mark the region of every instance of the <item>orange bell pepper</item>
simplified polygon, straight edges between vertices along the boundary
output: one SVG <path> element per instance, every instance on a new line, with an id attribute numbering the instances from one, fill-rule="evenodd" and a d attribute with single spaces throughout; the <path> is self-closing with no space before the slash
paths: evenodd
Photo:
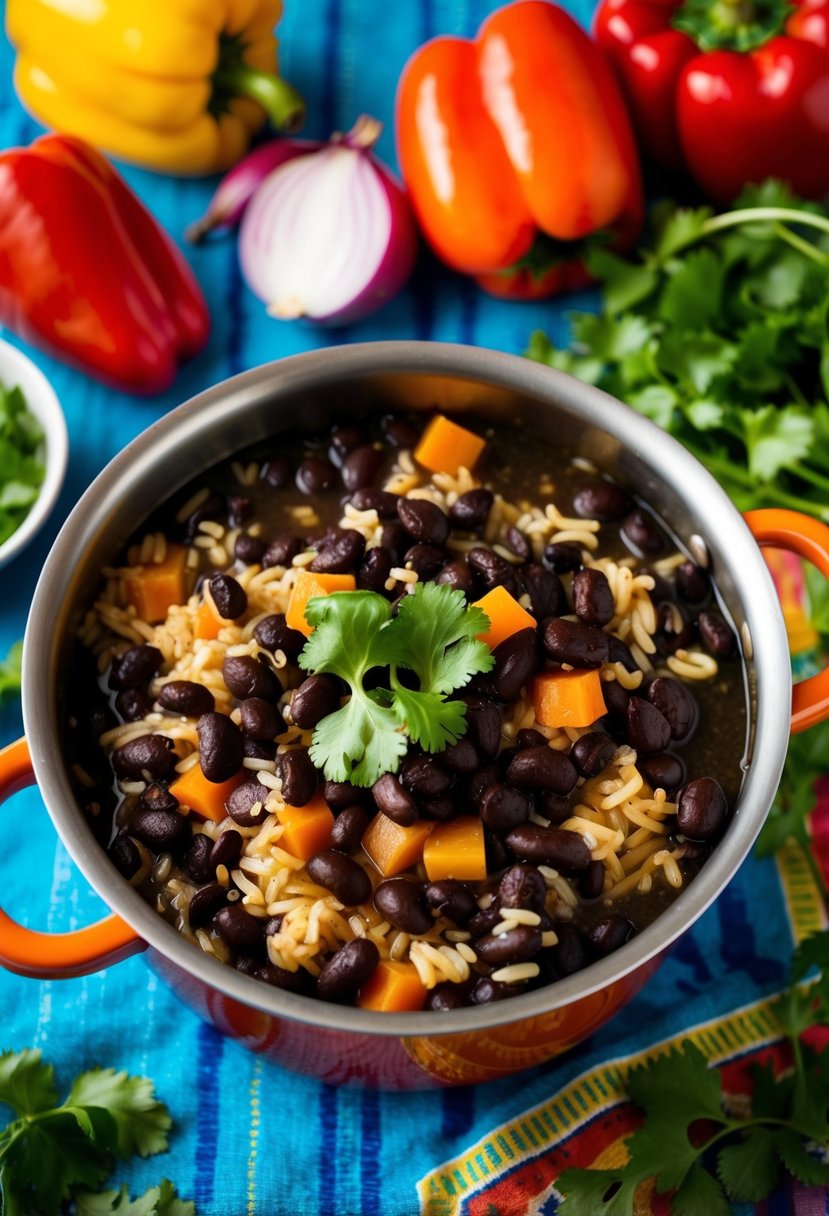
<path id="1" fill-rule="evenodd" d="M 545 0 L 519 0 L 491 14 L 473 41 L 438 37 L 415 52 L 404 69 L 397 98 L 398 157 L 420 226 L 436 254 L 452 268 L 474 276 L 480 285 L 497 296 L 529 299 L 583 285 L 589 279 L 583 263 L 584 239 L 599 231 L 608 232 L 619 249 L 633 243 L 642 224 L 643 200 L 639 166 L 632 131 L 622 96 L 602 53 L 566 12 Z"/>

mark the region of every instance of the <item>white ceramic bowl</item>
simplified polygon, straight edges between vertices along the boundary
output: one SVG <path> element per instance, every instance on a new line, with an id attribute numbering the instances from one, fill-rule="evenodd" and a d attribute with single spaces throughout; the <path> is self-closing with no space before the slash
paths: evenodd
<path id="1" fill-rule="evenodd" d="M 20 387 L 30 411 L 38 419 L 44 434 L 44 452 L 45 476 L 38 495 L 28 514 L 16 531 L 0 547 L 0 568 L 8 563 L 24 549 L 45 522 L 54 506 L 63 484 L 68 458 L 68 435 L 64 415 L 57 397 L 49 382 L 37 366 L 17 348 L 0 339 L 0 383 L 5 388 Z"/>

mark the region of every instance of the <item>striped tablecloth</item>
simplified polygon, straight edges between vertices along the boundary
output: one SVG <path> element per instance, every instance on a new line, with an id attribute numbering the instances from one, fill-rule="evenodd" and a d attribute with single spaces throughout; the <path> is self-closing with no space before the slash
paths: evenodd
<path id="1" fill-rule="evenodd" d="M 751 859 L 635 1001 L 609 1027 L 556 1063 L 486 1087 L 405 1096 L 338 1090 L 284 1072 L 225 1040 L 185 1010 L 138 958 L 82 980 L 38 983 L 0 973 L 0 1047 L 40 1046 L 66 1087 L 77 1070 L 98 1063 L 151 1075 L 177 1122 L 169 1155 L 121 1171 L 134 1190 L 168 1175 L 202 1216 L 406 1216 L 420 1209 L 435 1216 L 465 1211 L 487 1216 L 555 1211 L 550 1185 L 563 1161 L 613 1161 L 632 1114 L 616 1100 L 623 1069 L 659 1041 L 690 1035 L 719 1063 L 759 1050 L 769 1040 L 768 999 L 784 982 L 793 941 L 824 923 L 822 906 L 802 857 L 794 850 L 776 862 Z M 330 343 L 405 337 L 467 342 L 520 353 L 534 327 L 563 336 L 566 308 L 589 305 L 590 295 L 566 302 L 509 305 L 491 301 L 423 256 L 411 288 L 373 319 L 334 333 L 272 321 L 242 285 L 232 239 L 187 251 L 214 312 L 214 333 L 208 350 L 182 373 L 173 391 L 149 403 L 114 394 L 44 356 L 34 354 L 63 401 L 70 429 L 71 463 L 60 505 L 38 541 L 3 573 L 0 654 L 22 633 L 39 567 L 61 521 L 100 468 L 128 441 L 177 402 L 235 372 L 273 358 Z M 311 136 L 348 126 L 359 112 L 370 112 L 388 124 L 378 151 L 393 160 L 392 118 L 395 83 L 406 57 L 421 41 L 441 31 L 469 36 L 495 4 L 476 0 L 287 0 L 281 33 L 284 70 L 308 98 Z M 26 924 L 55 931 L 81 925 L 101 913 L 100 903 L 74 868 L 33 791 L 9 801 L 0 817 L 0 890 L 3 902 Z M 213 182 L 178 181 L 128 169 L 128 181 L 176 237 L 205 207 Z M 18 105 L 11 86 L 12 51 L 4 42 L 0 49 L 0 145 L 27 143 L 40 132 Z M 770 1213 L 824 1213 L 825 1196 L 786 1190 L 764 1209 Z M 0 710 L 0 746 L 21 730 L 18 706 Z M 590 0 L 570 0 L 571 12 L 587 22 Z"/>

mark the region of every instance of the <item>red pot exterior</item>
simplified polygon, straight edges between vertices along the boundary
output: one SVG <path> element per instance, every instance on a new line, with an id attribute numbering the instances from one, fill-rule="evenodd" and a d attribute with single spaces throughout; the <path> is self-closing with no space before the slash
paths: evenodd
<path id="1" fill-rule="evenodd" d="M 189 1008 L 224 1034 L 282 1067 L 337 1085 L 404 1091 L 475 1084 L 500 1079 L 545 1062 L 567 1051 L 601 1027 L 638 993 L 668 952 L 657 955 L 612 984 L 557 1009 L 476 1032 L 399 1037 L 326 1029 L 273 1015 L 231 997 L 181 968 L 156 950 L 147 951 L 147 962 Z"/>

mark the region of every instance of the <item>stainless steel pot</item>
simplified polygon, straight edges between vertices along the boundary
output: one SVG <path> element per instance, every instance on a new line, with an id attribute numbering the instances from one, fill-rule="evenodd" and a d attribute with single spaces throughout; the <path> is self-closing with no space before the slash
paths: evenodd
<path id="1" fill-rule="evenodd" d="M 74 933 L 52 936 L 23 929 L 0 912 L 0 962 L 24 975 L 80 975 L 140 950 L 190 1005 L 224 1030 L 289 1067 L 331 1080 L 407 1088 L 490 1079 L 547 1059 L 591 1033 L 640 988 L 671 944 L 704 912 L 743 861 L 764 820 L 781 774 L 790 728 L 791 677 L 786 632 L 775 589 L 757 542 L 778 545 L 810 558 L 829 576 L 829 528 L 791 512 L 757 512 L 746 522 L 702 465 L 656 426 L 593 387 L 526 360 L 480 349 L 431 343 L 389 342 L 328 349 L 275 362 L 231 379 L 195 397 L 149 428 L 106 467 L 74 509 L 49 555 L 36 590 L 24 644 L 23 698 L 26 738 L 0 754 L 0 797 L 35 779 L 58 831 L 82 873 L 114 912 L 103 923 Z M 750 724 L 745 781 L 727 833 L 694 881 L 656 921 L 615 954 L 553 985 L 504 1002 L 447 1013 L 379 1014 L 283 993 L 220 964 L 185 941 L 122 879 L 98 844 L 74 798 L 61 752 L 70 689 L 67 672 L 71 638 L 107 564 L 144 517 L 199 473 L 255 440 L 317 426 L 343 410 L 429 409 L 434 407 L 507 421 L 522 417 L 554 447 L 566 443 L 650 502 L 694 558 L 710 565 L 742 643 L 747 673 Z M 801 728 L 829 714 L 829 674 L 823 673 L 795 688 L 794 729 Z"/>

